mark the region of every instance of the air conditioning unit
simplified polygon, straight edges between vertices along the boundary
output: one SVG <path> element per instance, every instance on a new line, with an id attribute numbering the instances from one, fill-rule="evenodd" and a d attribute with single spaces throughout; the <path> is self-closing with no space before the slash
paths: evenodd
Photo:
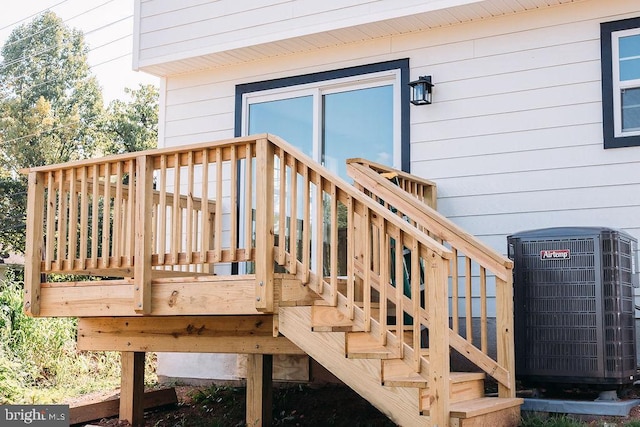
<path id="1" fill-rule="evenodd" d="M 525 231 L 508 237 L 509 256 L 514 262 L 514 293 L 516 377 L 524 383 L 530 385 L 554 384 L 625 385 L 633 383 L 636 372 L 636 350 L 633 288 L 638 286 L 637 261 L 637 240 L 624 232 L 602 227 L 564 227 Z"/>

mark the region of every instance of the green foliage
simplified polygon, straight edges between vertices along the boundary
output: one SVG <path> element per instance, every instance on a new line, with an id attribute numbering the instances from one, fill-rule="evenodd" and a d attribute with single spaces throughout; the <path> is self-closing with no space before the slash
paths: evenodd
<path id="1" fill-rule="evenodd" d="M 131 98 L 130 102 L 115 100 L 110 103 L 107 112 L 104 128 L 107 136 L 105 149 L 107 153 L 119 154 L 127 152 L 132 152 L 155 148 L 157 141 L 158 107 L 158 101 L 159 93 L 157 87 L 150 85 L 140 85 L 137 91 L 126 87 L 125 91 Z"/>
<path id="2" fill-rule="evenodd" d="M 12 31 L 1 50 L 2 60 L 0 67 L 0 178 L 0 210 L 0 248 L 17 252 L 24 252 L 25 241 L 24 212 L 26 207 L 25 180 L 20 174 L 20 169 L 86 158 L 94 154 L 102 135 L 99 125 L 102 121 L 104 112 L 101 91 L 96 79 L 91 74 L 87 60 L 88 49 L 81 32 L 68 28 L 53 12 L 45 12 L 28 23 L 19 26 Z"/>
<path id="3" fill-rule="evenodd" d="M 545 418 L 533 415 L 523 417 L 520 427 L 583 427 L 585 424 L 575 419 L 565 415 L 545 417 Z"/>
<path id="4" fill-rule="evenodd" d="M 151 85 L 141 85 L 137 90 L 125 89 L 132 101 L 113 100 L 105 112 L 100 86 L 87 64 L 88 47 L 81 32 L 67 27 L 59 17 L 49 10 L 13 30 L 1 50 L 2 60 L 0 64 L 0 250 L 24 253 L 25 243 L 26 179 L 19 172 L 27 168 L 88 158 L 100 154 L 110 154 L 141 150 L 155 147 L 157 138 L 158 104 L 158 89 Z"/>
<path id="5" fill-rule="evenodd" d="M 91 75 L 87 58 L 88 48 L 80 31 L 68 28 L 61 19 L 52 12 L 45 12 L 28 23 L 22 25 L 13 30 L 1 50 L 3 61 L 0 67 L 0 132 L 5 168 L 15 173 L 22 168 L 62 162 L 89 157 L 93 154 L 101 134 L 98 124 L 103 120 L 103 103 L 100 88 L 95 77 Z"/>
<path id="6" fill-rule="evenodd" d="M 12 178 L 0 175 L 0 252 L 14 252 L 19 253 L 24 251 L 24 243 L 26 211 L 26 180 L 22 178 Z"/>
<path id="7" fill-rule="evenodd" d="M 25 315 L 22 308 L 23 284 L 17 278 L 15 272 L 9 271 L 8 275 L 0 284 L 0 403 L 45 403 L 57 401 L 66 395 L 83 393 L 104 387 L 116 387 L 119 377 L 119 357 L 117 353 L 97 352 L 80 352 L 75 349 L 76 320 L 71 318 L 33 318 Z"/>

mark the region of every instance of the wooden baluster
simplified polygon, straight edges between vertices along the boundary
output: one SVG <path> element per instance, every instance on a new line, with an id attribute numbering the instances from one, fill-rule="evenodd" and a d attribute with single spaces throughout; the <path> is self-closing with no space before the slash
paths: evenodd
<path id="1" fill-rule="evenodd" d="M 308 167 L 305 164 L 303 172 L 303 180 L 304 186 L 302 194 L 303 198 L 303 209 L 302 232 L 301 245 L 302 243 L 302 263 L 303 267 L 302 276 L 302 281 L 304 285 L 309 282 L 310 272 L 310 247 L 311 243 L 310 234 L 310 225 L 311 219 L 310 214 L 311 208 L 310 191 L 310 180 Z"/>
<path id="2" fill-rule="evenodd" d="M 487 312 L 487 305 L 486 282 L 486 269 L 480 265 L 480 292 L 481 314 L 481 349 L 483 353 L 488 354 L 488 336 L 487 332 L 488 327 Z"/>
<path id="3" fill-rule="evenodd" d="M 216 218 L 215 226 L 214 249 L 214 261 L 218 262 L 222 261 L 222 206 L 223 208 L 222 199 L 222 189 L 223 171 L 222 152 L 220 147 L 215 148 L 216 168 L 216 193 L 215 198 L 216 202 L 215 209 L 215 220 Z"/>
<path id="4" fill-rule="evenodd" d="M 187 154 L 187 199 L 185 220 L 186 222 L 186 243 L 185 247 L 186 257 L 186 263 L 190 266 L 192 263 L 194 249 L 193 244 L 194 241 L 193 236 L 194 231 L 192 219 L 194 211 L 193 203 L 194 181 L 194 168 L 193 151 L 189 151 Z"/>
<path id="5" fill-rule="evenodd" d="M 122 235 L 123 231 L 122 222 L 122 211 L 123 189 L 122 181 L 123 173 L 123 166 L 121 161 L 116 164 L 116 180 L 115 178 L 116 192 L 114 201 L 113 220 L 114 225 L 113 228 L 113 254 L 116 268 L 121 266 L 121 260 L 124 236 Z"/>
<path id="6" fill-rule="evenodd" d="M 355 241 L 358 237 L 355 227 L 354 214 L 354 201 L 351 196 L 347 196 L 347 307 L 350 319 L 353 320 L 355 315 L 355 275 L 356 271 L 355 266 Z"/>
<path id="7" fill-rule="evenodd" d="M 209 152 L 207 148 L 204 148 L 202 154 L 202 178 L 201 201 L 201 219 L 202 223 L 201 228 L 201 242 L 200 246 L 202 268 L 204 272 L 207 262 L 207 254 L 211 244 L 211 226 L 214 225 L 210 223 L 209 198 Z"/>
<path id="8" fill-rule="evenodd" d="M 180 154 L 176 153 L 174 156 L 174 179 L 172 211 L 172 232 L 170 244 L 171 253 L 172 257 L 171 262 L 172 266 L 178 265 L 179 254 L 181 250 L 181 245 L 182 235 L 181 231 L 182 223 L 182 209 L 180 203 L 181 168 L 180 161 Z"/>
<path id="9" fill-rule="evenodd" d="M 158 252 L 158 265 L 165 265 L 166 263 L 167 246 L 166 241 L 168 231 L 167 224 L 167 160 L 168 160 L 166 155 L 162 155 L 160 158 L 159 194 L 159 221 Z"/>
<path id="10" fill-rule="evenodd" d="M 279 220 L 278 235 L 278 252 L 277 261 L 278 265 L 284 266 L 286 262 L 286 208 L 287 192 L 286 171 L 287 167 L 284 149 L 280 147 L 278 151 L 279 165 L 279 215 L 278 222 Z"/>
<path id="11" fill-rule="evenodd" d="M 135 185 L 134 181 L 135 171 L 135 160 L 128 160 L 128 200 L 126 236 L 127 246 L 126 257 L 127 255 L 127 266 L 131 267 L 135 264 L 133 259 L 135 250 L 134 246 L 135 244 L 134 234 L 135 220 Z"/>
<path id="12" fill-rule="evenodd" d="M 253 162 L 252 149 L 253 145 L 251 143 L 247 143 L 245 155 L 245 177 L 244 181 L 245 203 L 245 260 L 252 260 L 251 254 L 253 246 L 253 195 L 254 191 L 253 184 Z M 221 220 L 216 217 L 217 222 Z M 216 240 L 221 237 L 216 236 Z M 218 199 L 215 203 L 219 203 Z"/>
<path id="13" fill-rule="evenodd" d="M 466 309 L 466 338 L 469 343 L 473 343 L 473 328 L 472 322 L 473 318 L 472 307 L 472 278 L 471 259 L 467 256 L 465 256 L 465 277 L 466 293 L 465 297 Z"/>
<path id="14" fill-rule="evenodd" d="M 394 259 L 395 277 L 396 309 L 396 327 L 398 335 L 400 357 L 403 357 L 404 351 L 404 270 L 404 261 L 402 231 L 399 229 L 396 235 L 392 236 L 395 241 Z"/>
<path id="15" fill-rule="evenodd" d="M 230 213 L 230 253 L 231 259 L 235 261 L 237 252 L 239 224 L 238 221 L 238 188 L 236 184 L 237 176 L 237 159 L 236 146 L 232 145 L 230 148 L 230 174 L 231 178 L 230 193 L 230 204 L 231 208 Z"/>
<path id="16" fill-rule="evenodd" d="M 69 224 L 68 239 L 69 247 L 68 256 L 69 270 L 75 270 L 75 262 L 78 244 L 78 196 L 76 179 L 77 181 L 77 172 L 75 168 L 70 169 L 69 198 Z"/>
<path id="17" fill-rule="evenodd" d="M 47 184 L 47 209 L 46 232 L 45 266 L 45 271 L 51 271 L 54 258 L 55 245 L 56 239 L 55 234 L 56 202 L 55 178 L 54 174 L 51 170 L 47 175 L 46 186 Z"/>
<path id="18" fill-rule="evenodd" d="M 378 224 L 379 228 L 379 234 L 381 241 L 379 247 L 379 257 L 380 263 L 379 267 L 380 305 L 380 341 L 382 345 L 386 345 L 387 338 L 388 296 L 388 287 L 390 282 L 389 278 L 390 274 L 389 263 L 389 253 L 390 249 L 389 244 L 389 238 L 387 234 L 386 222 L 383 218 L 379 218 Z"/>
<path id="19" fill-rule="evenodd" d="M 290 192 L 291 196 L 289 200 L 290 206 L 290 236 L 289 247 L 290 257 L 289 273 L 296 274 L 297 270 L 298 251 L 297 248 L 297 231 L 298 227 L 297 218 L 298 191 L 297 184 L 298 179 L 297 164 L 296 158 L 291 158 L 291 162 L 290 171 L 291 169 Z"/>
<path id="20" fill-rule="evenodd" d="M 79 269 L 87 269 L 88 242 L 89 238 L 88 233 L 89 226 L 88 225 L 88 211 L 89 207 L 88 202 L 89 197 L 88 180 L 88 171 L 86 166 L 81 168 L 81 174 L 80 179 L 81 183 L 80 188 L 81 195 L 80 212 L 80 230 Z"/>
<path id="21" fill-rule="evenodd" d="M 331 206 L 330 219 L 331 228 L 330 235 L 330 263 L 331 297 L 331 304 L 335 307 L 338 303 L 338 224 L 338 206 L 337 189 L 335 183 L 331 183 L 331 187 L 330 202 Z"/>
<path id="22" fill-rule="evenodd" d="M 452 319 L 452 328 L 455 333 L 459 335 L 459 302 L 458 279 L 459 281 L 458 272 L 458 256 L 457 249 L 452 247 L 451 249 L 452 253 L 452 257 L 451 262 L 452 266 L 451 270 L 452 290 L 452 311 L 451 315 Z"/>
<path id="23" fill-rule="evenodd" d="M 420 258 L 419 245 L 418 240 L 412 237 L 410 242 L 411 246 L 411 270 L 410 275 L 412 308 L 413 332 L 413 345 L 414 355 L 413 360 L 415 372 L 420 372 L 421 340 L 421 318 L 420 314 L 421 310 L 420 284 Z"/>
<path id="24" fill-rule="evenodd" d="M 92 184 L 93 182 L 92 195 L 92 213 L 91 228 L 92 226 L 91 235 L 92 235 L 91 242 L 91 268 L 98 268 L 99 256 L 98 249 L 99 251 L 99 202 L 100 198 L 99 191 L 99 183 L 100 179 L 99 172 L 99 165 L 95 164 L 93 168 L 93 177 Z"/>
<path id="25" fill-rule="evenodd" d="M 318 279 L 318 293 L 322 294 L 324 286 L 324 270 L 323 266 L 324 258 L 324 235 L 323 231 L 324 227 L 323 192 L 322 185 L 322 177 L 318 174 L 315 182 L 316 188 L 316 212 L 315 214 L 316 218 L 315 235 L 316 240 L 315 249 L 315 261 L 316 275 Z"/>
<path id="26" fill-rule="evenodd" d="M 362 261 L 364 272 L 363 294 L 364 314 L 364 331 L 369 332 L 371 329 L 371 292 L 372 282 L 371 278 L 372 274 L 371 270 L 372 268 L 372 237 L 373 239 L 371 213 L 369 209 L 365 207 L 362 218 L 361 225 L 363 228 L 363 242 L 364 256 Z"/>
<path id="27" fill-rule="evenodd" d="M 110 181 L 111 179 L 110 164 L 106 163 L 104 166 L 105 170 L 104 177 L 103 200 L 103 210 L 102 233 L 102 246 L 101 251 L 102 259 L 101 263 L 103 268 L 109 268 L 109 261 L 111 237 L 110 229 L 111 213 L 110 201 L 111 197 L 111 188 Z"/>
<path id="28" fill-rule="evenodd" d="M 68 195 L 64 188 L 65 178 L 65 170 L 59 170 L 58 207 L 58 224 L 57 228 L 58 232 L 58 248 L 57 259 L 58 269 L 62 271 L 65 269 L 65 261 L 67 258 L 67 247 L 68 239 L 67 241 L 68 213 Z"/>

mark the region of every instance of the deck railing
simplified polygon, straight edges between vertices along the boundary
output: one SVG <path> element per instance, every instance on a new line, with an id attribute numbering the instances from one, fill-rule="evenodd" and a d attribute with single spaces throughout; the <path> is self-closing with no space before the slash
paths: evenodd
<path id="1" fill-rule="evenodd" d="M 132 278 L 132 303 L 139 314 L 151 313 L 152 280 L 157 276 L 209 274 L 234 262 L 242 274 L 255 279 L 255 309 L 267 313 L 276 313 L 278 300 L 274 278 L 277 271 L 292 274 L 322 296 L 327 303 L 344 311 L 361 328 L 429 378 L 433 397 L 429 410 L 434 420 L 448 416 L 449 358 L 450 345 L 494 375 L 506 387 L 512 387 L 509 371 L 502 362 L 497 362 L 449 329 L 448 293 L 450 276 L 457 282 L 457 262 L 461 247 L 451 245 L 458 256 L 442 244 L 275 136 L 265 134 L 217 142 L 161 149 L 66 164 L 30 169 L 29 174 L 25 307 L 31 314 L 38 315 L 42 274 L 58 273 Z M 414 186 L 416 197 L 434 202 L 433 185 Z M 499 303 L 500 318 L 510 314 L 510 305 Z M 453 237 L 436 232 L 431 227 L 426 230 L 451 243 Z M 505 273 L 498 275 L 497 284 L 510 280 Z M 423 331 L 429 329 L 429 353 Z M 507 294 L 500 285 L 497 293 Z"/>
<path id="2" fill-rule="evenodd" d="M 451 323 L 451 346 L 498 380 L 500 397 L 515 397 L 514 377 L 513 320 L 513 293 L 512 274 L 513 262 L 462 229 L 433 209 L 428 200 L 411 190 L 425 184 L 421 180 L 388 167 L 361 159 L 349 159 L 347 168 L 349 175 L 355 180 L 355 185 L 375 200 L 452 250 L 449 281 L 451 285 L 448 317 Z M 495 314 L 495 323 L 490 321 L 489 314 L 492 310 Z M 495 347 L 490 347 L 490 335 L 495 337 Z M 495 305 L 489 296 L 490 290 L 495 296 Z M 409 191 L 398 191 L 398 186 Z"/>

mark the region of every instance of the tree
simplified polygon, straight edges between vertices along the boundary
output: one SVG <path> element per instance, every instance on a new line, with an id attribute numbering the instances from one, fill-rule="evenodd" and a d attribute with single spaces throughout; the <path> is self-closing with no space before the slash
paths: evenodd
<path id="1" fill-rule="evenodd" d="M 31 21 L 14 29 L 1 49 L 2 61 L 0 65 L 0 246 L 6 251 L 23 252 L 25 235 L 24 214 L 26 203 L 26 177 L 20 174 L 21 169 L 91 157 L 100 143 L 104 133 L 101 129 L 104 112 L 101 90 L 96 79 L 91 73 L 87 59 L 88 48 L 80 31 L 70 29 L 53 12 L 45 12 Z"/>
<path id="2" fill-rule="evenodd" d="M 107 109 L 107 116 L 105 122 L 106 139 L 105 152 L 113 154 L 138 151 L 155 148 L 157 144 L 158 104 L 159 91 L 154 85 L 141 85 L 137 89 L 126 88 L 125 92 L 130 96 L 130 102 L 115 100 L 110 103 Z"/>
<path id="3" fill-rule="evenodd" d="M 1 149 L 5 167 L 14 175 L 22 168 L 62 162 L 89 157 L 94 153 L 102 135 L 100 128 L 104 113 L 101 90 L 95 77 L 91 74 L 87 58 L 88 48 L 80 31 L 67 28 L 61 19 L 52 12 L 45 12 L 26 24 L 21 25 L 12 31 L 1 51 L 3 61 L 0 67 L 0 135 Z"/>

